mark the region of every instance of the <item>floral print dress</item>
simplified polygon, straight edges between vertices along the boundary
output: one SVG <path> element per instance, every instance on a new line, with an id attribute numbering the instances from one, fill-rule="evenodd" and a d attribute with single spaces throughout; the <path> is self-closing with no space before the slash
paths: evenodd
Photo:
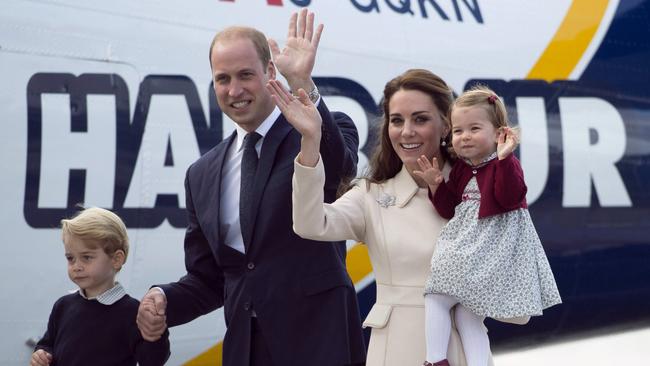
<path id="1" fill-rule="evenodd" d="M 456 206 L 454 216 L 441 231 L 436 248 L 431 260 L 431 271 L 425 286 L 425 293 L 440 293 L 454 297 L 463 305 L 476 314 L 494 318 L 506 318 L 541 315 L 543 309 L 562 302 L 551 269 L 527 208 L 523 208 L 479 219 L 480 193 L 476 177 L 472 177 L 464 190 L 461 203 Z"/>

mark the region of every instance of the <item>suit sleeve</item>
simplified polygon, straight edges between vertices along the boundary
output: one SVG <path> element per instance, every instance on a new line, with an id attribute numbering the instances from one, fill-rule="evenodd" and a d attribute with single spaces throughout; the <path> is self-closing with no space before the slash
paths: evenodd
<path id="1" fill-rule="evenodd" d="M 196 216 L 191 190 L 190 175 L 190 167 L 186 176 L 185 184 L 186 196 L 186 205 L 188 216 L 188 225 L 185 235 L 184 243 L 186 274 L 177 282 L 161 286 L 167 298 L 167 320 L 170 327 L 186 323 L 200 316 L 208 313 L 222 306 L 224 301 L 224 278 L 222 270 L 216 261 Z"/>
<path id="2" fill-rule="evenodd" d="M 326 179 L 324 185 L 326 190 L 336 190 L 342 179 L 356 176 L 358 157 L 359 138 L 357 130 L 352 120 L 348 116 L 343 113 L 337 112 L 330 112 L 322 99 L 318 106 L 318 110 L 322 118 L 322 135 L 320 149 L 320 153 L 323 161 Z"/>
<path id="3" fill-rule="evenodd" d="M 445 182 L 444 180 L 438 187 L 433 195 L 429 192 L 429 197 L 440 216 L 449 220 L 454 216 L 455 208 L 460 202 L 458 191 L 458 187 L 461 169 L 458 160 L 454 165 L 449 175 L 449 180 Z"/>
<path id="4" fill-rule="evenodd" d="M 335 241 L 352 239 L 358 241 L 363 241 L 365 234 L 365 217 L 363 209 L 364 193 L 361 187 L 355 186 L 334 202 L 332 204 L 324 203 L 324 193 L 322 188 L 325 178 L 322 159 L 319 159 L 316 167 L 306 167 L 299 164 L 296 159 L 294 163 L 293 190 L 293 227 L 296 234 L 307 239 L 323 241 Z"/>
<path id="5" fill-rule="evenodd" d="M 525 196 L 527 192 L 522 169 L 518 159 L 511 153 L 506 159 L 496 161 L 495 170 L 494 195 L 499 205 L 507 209 L 515 209 L 520 207 L 521 203 L 525 201 Z"/>

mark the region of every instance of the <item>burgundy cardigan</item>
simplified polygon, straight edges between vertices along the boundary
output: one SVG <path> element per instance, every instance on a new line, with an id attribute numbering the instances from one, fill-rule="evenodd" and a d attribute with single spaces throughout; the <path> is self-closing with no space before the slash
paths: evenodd
<path id="1" fill-rule="evenodd" d="M 439 214 L 446 219 L 452 219 L 456 206 L 461 202 L 464 189 L 472 176 L 476 176 L 477 181 L 481 196 L 479 211 L 479 218 L 484 218 L 491 215 L 500 214 L 520 208 L 527 208 L 526 197 L 527 188 L 524 181 L 523 172 L 519 160 L 512 154 L 500 161 L 497 157 L 479 168 L 474 168 L 461 159 L 456 160 L 451 171 L 447 182 L 442 182 L 438 187 L 433 197 L 429 194 L 430 198 Z"/>

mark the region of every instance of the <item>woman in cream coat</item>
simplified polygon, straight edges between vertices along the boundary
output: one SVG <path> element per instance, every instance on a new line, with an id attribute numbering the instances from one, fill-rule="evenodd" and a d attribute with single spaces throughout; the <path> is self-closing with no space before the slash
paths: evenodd
<path id="1" fill-rule="evenodd" d="M 397 366 L 421 365 L 425 357 L 425 347 L 423 287 L 429 272 L 430 261 L 439 232 L 446 222 L 436 212 L 429 200 L 427 184 L 418 176 L 417 158 L 423 155 L 430 159 L 435 158 L 446 174 L 450 171 L 449 156 L 440 147 L 448 133 L 447 112 L 453 100 L 451 90 L 439 77 L 425 70 L 409 70 L 386 84 L 383 105 L 384 117 L 380 134 L 380 143 L 369 165 L 369 173 L 333 204 L 323 204 L 323 187 L 325 176 L 319 152 L 321 134 L 320 117 L 304 91 L 300 91 L 298 99 L 293 98 L 279 83 L 272 81 L 268 87 L 285 117 L 302 135 L 301 151 L 296 159 L 293 186 L 293 211 L 294 229 L 298 235 L 306 238 L 328 241 L 348 239 L 365 243 L 368 247 L 377 285 L 377 300 L 363 325 L 372 329 L 367 359 L 368 366 L 392 365 Z M 453 326 L 448 352 L 448 360 L 452 366 L 464 366 L 465 360 L 457 330 Z"/>

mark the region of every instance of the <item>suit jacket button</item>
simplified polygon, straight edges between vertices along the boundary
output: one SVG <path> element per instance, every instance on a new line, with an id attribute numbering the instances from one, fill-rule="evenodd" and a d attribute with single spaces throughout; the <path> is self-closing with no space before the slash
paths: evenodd
<path id="1" fill-rule="evenodd" d="M 245 302 L 244 304 L 244 308 L 246 311 L 250 310 L 251 306 L 250 308 L 250 304 L 249 302 Z"/>
<path id="2" fill-rule="evenodd" d="M 249 270 L 253 270 L 255 268 L 255 264 L 253 262 L 249 262 L 247 265 L 247 267 Z"/>
<path id="3" fill-rule="evenodd" d="M 477 170 L 472 170 L 472 172 L 474 175 L 477 174 Z"/>

